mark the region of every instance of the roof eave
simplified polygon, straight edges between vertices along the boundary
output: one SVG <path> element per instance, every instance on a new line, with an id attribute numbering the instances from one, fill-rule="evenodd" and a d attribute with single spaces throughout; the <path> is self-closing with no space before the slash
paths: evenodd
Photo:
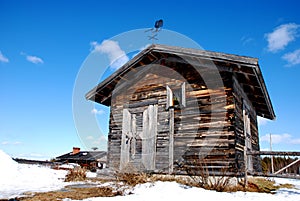
<path id="1" fill-rule="evenodd" d="M 276 118 L 274 110 L 268 93 L 266 87 L 260 68 L 258 64 L 258 59 L 256 58 L 249 57 L 223 53 L 208 51 L 187 48 L 175 47 L 169 47 L 171 46 L 153 44 L 148 47 L 139 53 L 132 59 L 125 64 L 114 73 L 87 93 L 85 97 L 88 100 L 94 101 L 109 106 L 108 100 L 96 100 L 96 96 L 98 92 L 102 90 L 106 87 L 116 79 L 117 79 L 128 71 L 132 66 L 138 62 L 147 54 L 152 51 L 157 52 L 161 52 L 169 54 L 173 54 L 185 56 L 195 56 L 208 59 L 215 60 L 215 59 L 225 61 L 232 62 L 247 66 L 252 67 L 254 72 L 263 94 L 266 103 L 267 109 L 269 114 L 265 114 L 264 117 L 273 120 Z"/>
<path id="2" fill-rule="evenodd" d="M 269 94 L 267 90 L 266 85 L 263 78 L 262 73 L 258 64 L 257 64 L 255 68 L 254 67 L 254 72 L 259 82 L 258 82 L 263 93 L 266 103 L 267 107 L 269 111 L 269 119 L 271 120 L 275 120 L 276 118 L 276 117 L 271 101 Z M 263 116 L 264 118 L 268 118 L 267 116 Z"/>
<path id="3" fill-rule="evenodd" d="M 116 71 L 111 75 L 104 80 L 86 94 L 85 97 L 88 100 L 95 101 L 95 96 L 98 90 L 104 88 L 115 79 L 113 78 L 115 78 L 127 72 L 127 71 L 132 65 L 136 63 L 146 54 L 153 49 L 154 45 L 151 45 L 143 50 L 130 60 L 122 66 Z"/>

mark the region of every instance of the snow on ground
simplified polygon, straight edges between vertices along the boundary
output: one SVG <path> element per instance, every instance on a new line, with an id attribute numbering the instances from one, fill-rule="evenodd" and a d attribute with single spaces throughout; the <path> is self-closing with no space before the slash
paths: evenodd
<path id="1" fill-rule="evenodd" d="M 38 192 L 56 190 L 60 189 L 67 184 L 63 181 L 67 172 L 63 170 L 54 170 L 46 167 L 34 165 L 19 164 L 16 162 L 9 156 L 0 149 L 0 159 L 1 163 L 0 168 L 0 199 L 17 197 L 18 196 L 25 192 Z"/>
<path id="2" fill-rule="evenodd" d="M 97 177 L 97 173 L 95 172 L 86 172 L 86 176 L 89 178 L 96 178 Z"/>
<path id="3" fill-rule="evenodd" d="M 199 200 L 208 199 L 214 201 L 214 200 L 231 201 L 237 201 L 241 200 L 246 201 L 265 201 L 269 200 L 276 201 L 300 201 L 300 180 L 278 178 L 274 178 L 277 183 L 289 183 L 295 185 L 296 188 L 292 189 L 280 189 L 275 194 L 257 193 L 243 192 L 223 193 L 201 189 L 202 188 L 189 187 L 173 182 L 159 182 L 142 184 L 135 187 L 131 192 L 131 194 L 124 196 L 93 198 L 85 199 L 84 201 L 132 201 L 147 201 L 186 200 L 196 199 Z M 19 164 L 14 161 L 6 154 L 0 150 L 0 159 L 1 163 L 0 168 L 0 199 L 13 198 L 21 195 L 25 192 L 36 192 L 58 190 L 69 184 L 63 181 L 67 172 L 63 170 L 53 170 L 49 168 L 40 166 Z M 95 177 L 96 173 L 89 173 L 87 177 Z M 70 199 L 64 199 L 64 201 L 73 201 Z"/>
<path id="4" fill-rule="evenodd" d="M 270 200 L 275 201 L 300 201 L 300 190 L 294 189 L 283 189 L 274 194 L 258 193 L 242 192 L 226 193 L 222 193 L 214 191 L 206 190 L 199 188 L 183 186 L 183 185 L 173 182 L 155 182 L 154 184 L 148 183 L 139 185 L 133 190 L 132 194 L 124 196 L 91 198 L 84 199 L 84 201 L 144 201 L 151 201 L 182 200 L 208 200 L 208 199 L 213 201 L 217 200 L 228 201 L 266 201 Z M 300 186 L 300 181 L 295 180 L 294 183 Z M 70 199 L 65 199 L 62 201 L 75 201 Z"/>
<path id="5" fill-rule="evenodd" d="M 296 188 L 300 190 L 300 181 L 299 179 L 295 179 L 279 178 L 273 178 L 277 184 L 286 184 L 286 183 L 294 185 L 295 187 Z M 300 197 L 299 200 L 300 201 Z"/>

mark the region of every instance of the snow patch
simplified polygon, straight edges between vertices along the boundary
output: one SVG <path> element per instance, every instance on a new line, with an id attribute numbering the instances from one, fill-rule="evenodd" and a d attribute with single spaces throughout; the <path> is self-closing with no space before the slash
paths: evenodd
<path id="1" fill-rule="evenodd" d="M 88 171 L 86 173 L 86 177 L 89 178 L 96 178 L 97 177 L 97 173 L 96 172 L 92 172 Z"/>
<path id="2" fill-rule="evenodd" d="M 200 188 L 184 186 L 175 182 L 159 182 L 142 184 L 135 187 L 131 194 L 124 196 L 108 197 L 104 197 L 92 198 L 84 199 L 83 201 L 145 201 L 150 201 L 183 200 L 211 200 L 234 201 L 267 201 L 265 200 L 280 201 L 286 200 L 293 201 L 299 201 L 299 196 L 300 192 L 296 189 L 282 190 L 279 191 L 275 194 L 257 193 L 245 192 L 234 192 L 230 193 L 207 190 Z M 300 184 L 300 180 L 294 180 L 295 184 Z M 62 201 L 76 201 L 71 199 L 65 199 Z"/>
<path id="3" fill-rule="evenodd" d="M 46 167 L 35 165 L 18 164 L 11 157 L 1 150 L 0 151 L 0 159 L 1 163 L 0 168 L 0 199 L 11 198 L 19 196 L 26 192 L 38 192 L 56 190 L 60 189 L 67 184 L 63 181 L 67 172 L 63 170 L 54 170 Z"/>
<path id="4" fill-rule="evenodd" d="M 292 201 L 299 201 L 300 191 L 300 180 L 292 179 L 274 178 L 277 184 L 282 184 L 287 183 L 295 185 L 296 188 L 290 189 L 280 189 L 274 194 L 242 192 L 223 193 L 199 188 L 186 186 L 175 182 L 160 182 L 141 184 L 136 186 L 131 192 L 131 193 L 124 196 L 89 198 L 83 201 L 124 201 L 147 201 L 186 200 L 203 199 L 229 201 L 264 201 L 268 200 L 277 201 L 281 201 L 285 200 Z M 58 190 L 71 183 L 62 182 L 67 172 L 68 171 L 60 170 L 55 170 L 45 167 L 34 165 L 29 165 L 19 164 L 12 160 L 7 154 L 0 150 L 0 159 L 1 163 L 0 170 L 0 199 L 14 198 L 21 195 L 25 192 L 36 192 Z M 104 184 L 100 186 L 112 186 L 116 184 L 109 182 Z M 95 173 L 88 173 L 88 177 L 94 177 Z M 63 201 L 76 201 L 68 198 Z"/>

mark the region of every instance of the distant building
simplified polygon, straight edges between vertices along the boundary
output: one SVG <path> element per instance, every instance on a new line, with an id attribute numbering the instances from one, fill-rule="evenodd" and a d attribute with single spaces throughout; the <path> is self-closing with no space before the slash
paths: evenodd
<path id="1" fill-rule="evenodd" d="M 103 151 L 80 151 L 80 148 L 76 147 L 73 147 L 73 151 L 63 155 L 56 157 L 55 161 L 57 162 L 64 163 L 76 163 L 80 165 L 81 167 L 85 167 L 89 169 L 93 169 L 98 168 L 102 169 L 105 166 L 106 162 L 106 158 L 107 152 Z"/>
<path id="2" fill-rule="evenodd" d="M 225 172 L 229 174 L 242 174 L 246 171 L 250 172 L 261 171 L 260 157 L 256 155 L 251 156 L 246 153 L 260 150 L 257 120 L 257 116 L 274 119 L 275 115 L 257 59 L 243 56 L 193 49 L 153 44 L 142 51 L 93 89 L 85 95 L 87 99 L 110 107 L 110 117 L 108 139 L 108 167 L 126 171 L 139 171 L 176 174 L 187 174 L 203 170 L 221 174 Z"/>

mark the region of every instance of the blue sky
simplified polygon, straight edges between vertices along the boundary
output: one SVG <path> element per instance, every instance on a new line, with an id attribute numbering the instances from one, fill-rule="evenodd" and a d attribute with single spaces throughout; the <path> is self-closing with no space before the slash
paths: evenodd
<path id="1" fill-rule="evenodd" d="M 273 133 L 273 150 L 287 150 L 300 151 L 300 130 L 299 126 L 300 100 L 299 88 L 300 62 L 300 19 L 299 10 L 300 2 L 296 0 L 276 1 L 253 0 L 245 1 L 187 1 L 124 1 L 28 1 L 0 0 L 0 94 L 1 98 L 0 113 L 0 148 L 14 157 L 48 159 L 64 153 L 70 151 L 73 146 L 78 146 L 84 149 L 84 145 L 78 136 L 72 108 L 73 98 L 73 90 L 81 68 L 91 51 L 103 46 L 103 42 L 119 34 L 132 30 L 152 27 L 155 20 L 164 18 L 164 28 L 180 33 L 192 39 L 207 50 L 257 57 L 277 116 L 275 121 L 260 120 L 261 149 L 269 149 L 267 134 Z M 99 125 L 104 133 L 107 132 L 107 123 L 108 109 L 97 106 L 86 114 L 96 116 Z M 102 50 L 102 56 L 109 60 L 112 55 Z M 118 50 L 122 52 L 124 47 L 120 46 Z"/>

